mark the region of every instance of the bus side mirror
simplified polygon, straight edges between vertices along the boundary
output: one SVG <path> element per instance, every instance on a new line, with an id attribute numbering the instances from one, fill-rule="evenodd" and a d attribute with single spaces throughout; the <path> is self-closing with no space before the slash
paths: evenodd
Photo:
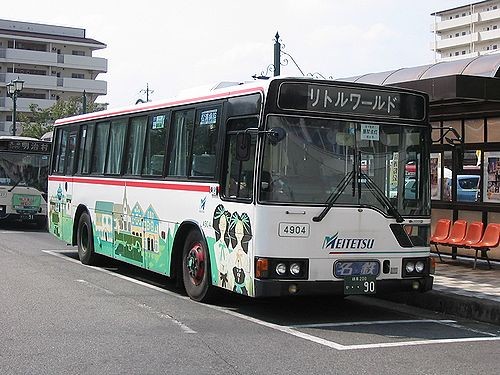
<path id="1" fill-rule="evenodd" d="M 271 144 L 275 145 L 286 137 L 286 133 L 284 129 L 280 127 L 275 127 L 277 128 L 272 128 L 268 131 L 266 133 L 267 137 L 269 140 Z"/>
<path id="2" fill-rule="evenodd" d="M 239 161 L 247 161 L 250 159 L 251 141 L 251 134 L 242 132 L 237 134 L 236 139 L 236 159 Z"/>

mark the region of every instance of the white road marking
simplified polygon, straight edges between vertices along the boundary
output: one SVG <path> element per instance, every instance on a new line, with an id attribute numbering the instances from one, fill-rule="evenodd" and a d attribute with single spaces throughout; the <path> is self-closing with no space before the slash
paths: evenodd
<path id="1" fill-rule="evenodd" d="M 457 323 L 453 320 L 440 320 L 424 319 L 420 320 L 416 320 L 396 320 L 374 321 L 347 322 L 339 323 L 326 323 L 310 324 L 294 325 L 289 327 L 294 329 L 307 328 L 318 328 L 350 326 L 365 325 L 390 324 L 397 324 L 420 323 Z"/>
<path id="2" fill-rule="evenodd" d="M 471 342 L 496 341 L 500 341 L 500 336 L 488 337 L 479 337 L 448 339 L 437 339 L 406 341 L 385 343 L 344 345 L 305 333 L 296 330 L 296 328 L 307 328 L 306 325 L 284 326 L 260 320 L 222 307 L 204 304 L 200 304 L 200 306 L 216 310 L 229 315 L 278 331 L 300 338 L 337 350 L 352 350 L 382 348 L 410 346 L 438 344 L 447 344 Z M 58 253 L 68 251 L 64 250 L 42 250 L 43 252 L 60 258 L 107 274 L 160 292 L 176 298 L 182 299 L 186 301 L 191 301 L 190 298 L 129 277 L 114 273 L 106 269 L 81 264 L 78 260 L 70 258 Z M 456 324 L 455 321 L 445 320 L 407 320 L 406 322 L 433 322 L 444 324 L 453 324 L 453 327 L 461 329 L 470 330 L 466 327 Z M 399 321 L 390 320 L 386 321 L 362 322 L 342 323 L 334 323 L 340 325 L 381 324 L 385 322 L 392 324 L 398 322 L 405 322 L 404 320 Z"/>
<path id="3" fill-rule="evenodd" d="M 77 279 L 79 280 L 74 280 L 77 282 L 87 286 L 98 290 L 103 291 L 107 294 L 114 295 L 114 293 L 109 290 L 99 286 L 95 284 L 82 279 Z"/>
<path id="4" fill-rule="evenodd" d="M 385 348 L 391 347 L 414 346 L 419 345 L 442 344 L 460 343 L 471 342 L 492 341 L 496 341 L 500 340 L 500 337 L 474 337 L 470 338 L 448 339 L 441 339 L 419 340 L 415 341 L 395 342 L 388 343 L 368 344 L 349 345 L 343 346 L 342 350 L 357 350 L 362 349 Z"/>
<path id="5" fill-rule="evenodd" d="M 178 320 L 169 315 L 155 310 L 151 307 L 145 304 L 141 303 L 142 304 L 138 304 L 138 306 L 145 309 L 149 311 L 160 318 L 169 320 L 173 323 L 177 325 L 186 333 L 192 334 L 196 334 L 197 332 Z"/>

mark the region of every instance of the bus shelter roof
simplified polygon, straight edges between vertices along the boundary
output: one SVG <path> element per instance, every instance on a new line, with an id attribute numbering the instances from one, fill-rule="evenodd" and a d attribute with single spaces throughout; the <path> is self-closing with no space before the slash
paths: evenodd
<path id="1" fill-rule="evenodd" d="M 345 81 L 381 85 L 389 85 L 397 83 L 427 79 L 456 75 L 463 75 L 496 78 L 500 77 L 500 54 L 495 54 L 483 55 L 471 58 L 449 61 L 438 62 L 433 64 L 397 69 L 389 71 L 370 73 L 354 77 L 342 78 L 338 80 Z"/>
<path id="2" fill-rule="evenodd" d="M 445 61 L 432 64 L 406 68 L 402 68 L 384 72 L 370 73 L 354 77 L 336 79 L 340 81 L 353 82 L 380 85 L 391 85 L 428 93 L 431 106 L 431 120 L 448 119 L 463 116 L 471 118 L 485 112 L 500 114 L 499 104 L 500 100 L 500 54 L 490 54 L 476 57 L 452 61 Z"/>

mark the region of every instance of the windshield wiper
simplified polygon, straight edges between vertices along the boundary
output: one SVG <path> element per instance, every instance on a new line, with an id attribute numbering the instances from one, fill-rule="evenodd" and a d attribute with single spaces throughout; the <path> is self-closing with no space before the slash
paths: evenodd
<path id="1" fill-rule="evenodd" d="M 9 192 L 13 192 L 11 191 L 20 184 L 23 180 L 22 178 L 18 180 L 17 180 L 10 189 L 6 190 Z"/>
<path id="2" fill-rule="evenodd" d="M 404 221 L 404 219 L 398 211 L 396 207 L 392 204 L 390 200 L 384 193 L 380 188 L 367 174 L 361 172 L 360 177 L 364 178 L 366 182 L 365 183 L 368 188 L 373 190 L 373 194 L 382 205 L 385 205 L 388 210 L 388 213 L 396 219 L 396 222 L 400 223 Z"/>
<path id="3" fill-rule="evenodd" d="M 313 217 L 313 222 L 320 222 L 326 215 L 333 206 L 333 205 L 343 192 L 349 184 L 349 182 L 353 179 L 354 171 L 351 171 L 343 177 L 334 192 L 332 192 L 326 201 L 326 205 L 325 207 L 318 216 Z"/>

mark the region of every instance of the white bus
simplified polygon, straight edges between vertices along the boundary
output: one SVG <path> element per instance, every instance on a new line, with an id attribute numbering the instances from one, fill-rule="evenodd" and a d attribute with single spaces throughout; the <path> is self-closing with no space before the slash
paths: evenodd
<path id="1" fill-rule="evenodd" d="M 47 220 L 47 185 L 48 171 L 51 143 L 34 138 L 17 136 L 0 136 L 0 222 L 11 221 L 33 223 L 39 227 L 45 227 Z"/>
<path id="2" fill-rule="evenodd" d="M 201 301 L 209 299 L 217 287 L 254 297 L 324 294 L 367 294 L 395 290 L 430 290 L 432 286 L 429 240 L 430 216 L 429 160 L 430 130 L 427 112 L 428 99 L 425 95 L 402 89 L 299 78 L 276 78 L 212 90 L 163 102 L 150 103 L 56 120 L 49 183 L 49 211 L 50 231 L 69 244 L 77 245 L 80 260 L 85 264 L 93 264 L 104 255 L 175 278 L 182 283 L 191 299 Z M 410 176 L 415 182 L 410 195 L 404 186 Z"/>

